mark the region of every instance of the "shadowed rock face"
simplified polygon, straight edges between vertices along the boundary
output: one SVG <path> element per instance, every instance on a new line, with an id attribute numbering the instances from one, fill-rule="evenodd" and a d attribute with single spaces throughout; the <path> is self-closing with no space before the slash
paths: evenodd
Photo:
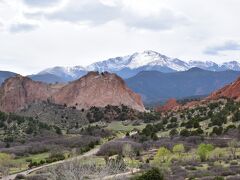
<path id="1" fill-rule="evenodd" d="M 76 106 L 77 109 L 87 109 L 93 106 L 99 107 L 103 107 L 107 105 L 120 105 L 122 104 L 134 109 L 141 111 L 145 110 L 140 96 L 134 93 L 128 88 L 126 86 L 123 80 L 115 74 L 90 72 L 85 76 L 79 79 L 64 86 L 60 85 L 49 85 L 44 83 L 32 81 L 30 78 L 19 76 L 20 75 L 10 78 L 3 83 L 0 89 L 0 111 L 9 112 L 14 112 L 22 109 L 28 105 L 34 102 L 41 101 L 49 101 L 53 102 L 57 104 L 65 104 L 68 106 Z"/>
<path id="2" fill-rule="evenodd" d="M 236 81 L 218 90 L 214 92 L 208 97 L 205 99 L 208 100 L 217 99 L 223 97 L 234 99 L 238 101 L 240 101 L 240 79 L 239 77 Z"/>
<path id="3" fill-rule="evenodd" d="M 53 101 L 58 104 L 66 104 L 69 106 L 76 106 L 78 109 L 83 108 L 87 109 L 93 106 L 100 107 L 104 107 L 107 105 L 115 105 L 117 106 L 123 104 L 131 108 L 135 109 L 139 111 L 143 111 L 145 110 L 140 96 L 130 90 L 125 84 L 123 80 L 119 77 L 117 75 L 105 72 L 105 73 L 90 72 L 85 76 L 69 84 L 64 87 L 53 96 Z"/>

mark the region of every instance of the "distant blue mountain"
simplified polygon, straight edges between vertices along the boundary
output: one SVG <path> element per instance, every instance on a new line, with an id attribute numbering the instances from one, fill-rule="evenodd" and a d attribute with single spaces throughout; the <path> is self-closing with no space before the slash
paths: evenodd
<path id="1" fill-rule="evenodd" d="M 0 84 L 4 82 L 5 80 L 6 79 L 14 76 L 17 75 L 16 73 L 7 71 L 0 71 Z"/>
<path id="2" fill-rule="evenodd" d="M 69 81 L 69 79 L 65 79 L 61 77 L 57 76 L 53 74 L 45 73 L 46 74 L 41 74 L 31 75 L 27 76 L 30 77 L 32 80 L 37 81 L 38 81 L 46 83 L 65 83 Z"/>
<path id="3" fill-rule="evenodd" d="M 182 72 L 164 73 L 156 71 L 144 71 L 139 73 L 133 77 L 126 79 L 127 85 L 135 92 L 140 94 L 145 102 L 155 102 L 164 101 L 169 98 L 175 98 L 180 99 L 186 97 L 194 96 L 207 95 L 216 90 L 232 82 L 237 79 L 240 75 L 240 71 L 232 71 L 232 70 L 216 72 L 211 71 L 203 70 L 199 68 L 194 68 Z"/>

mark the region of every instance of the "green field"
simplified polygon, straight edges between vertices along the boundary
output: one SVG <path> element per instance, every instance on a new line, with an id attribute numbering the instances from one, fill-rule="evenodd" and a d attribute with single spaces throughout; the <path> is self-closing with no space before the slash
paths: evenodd
<path id="1" fill-rule="evenodd" d="M 44 160 L 49 157 L 49 153 L 40 153 L 42 154 L 31 155 L 26 157 L 16 158 L 12 160 L 13 164 L 14 164 L 17 166 L 10 169 L 10 174 L 11 174 L 23 171 L 28 169 L 29 161 L 32 160 L 32 162 L 36 162 L 38 163 L 42 160 Z"/>
<path id="2" fill-rule="evenodd" d="M 129 132 L 135 130 L 133 129 L 141 130 L 145 128 L 146 124 L 143 123 L 139 125 L 135 126 L 131 124 L 125 125 L 124 126 L 123 122 L 119 121 L 115 121 L 111 122 L 109 125 L 108 123 L 107 129 L 117 132 Z"/>

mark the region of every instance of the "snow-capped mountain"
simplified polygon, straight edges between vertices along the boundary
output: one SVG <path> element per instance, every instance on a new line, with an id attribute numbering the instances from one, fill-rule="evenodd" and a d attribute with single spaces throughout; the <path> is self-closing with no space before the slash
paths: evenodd
<path id="1" fill-rule="evenodd" d="M 80 66 L 68 67 L 63 67 L 57 66 L 55 67 L 46 69 L 38 73 L 38 75 L 50 74 L 54 75 L 58 77 L 60 77 L 64 80 L 62 81 L 71 81 L 80 77 L 86 74 L 87 72 L 87 71 L 84 67 Z"/>
<path id="2" fill-rule="evenodd" d="M 234 61 L 226 62 L 222 64 L 218 64 L 214 62 L 210 61 L 204 61 L 206 62 L 200 61 L 189 61 L 189 63 L 188 63 L 190 68 L 195 67 L 197 67 L 205 70 L 214 71 L 223 71 L 227 70 L 240 71 L 240 63 L 236 61 Z"/>
<path id="3" fill-rule="evenodd" d="M 106 60 L 94 63 L 89 66 L 85 67 L 89 71 L 102 71 L 100 72 L 107 71 L 114 72 L 124 78 L 128 78 L 133 76 L 142 71 L 147 71 L 154 70 L 162 72 L 167 72 L 184 71 L 188 69 L 189 69 L 188 64 L 185 62 L 181 60 L 175 58 L 171 58 L 154 51 L 145 51 L 141 53 L 135 53 L 131 55 L 120 57 L 113 58 Z"/>
<path id="4" fill-rule="evenodd" d="M 118 71 L 126 67 L 127 64 L 129 64 L 131 57 L 132 56 L 123 56 L 125 57 L 121 57 L 111 58 L 107 60 L 97 62 L 90 65 L 85 68 L 89 71 L 98 71 L 102 72 L 107 71 Z"/>
<path id="5" fill-rule="evenodd" d="M 190 68 L 196 67 L 206 70 L 214 71 L 218 71 L 220 70 L 219 67 L 220 69 L 219 65 L 211 61 L 204 61 L 206 62 L 200 61 L 190 61 L 189 60 L 188 65 Z"/>
<path id="6" fill-rule="evenodd" d="M 190 69 L 196 67 L 206 70 L 213 71 L 218 71 L 231 70 L 240 71 L 240 64 L 236 61 L 227 62 L 222 64 L 218 64 L 214 62 L 210 61 L 189 61 L 189 62 L 174 58 L 171 58 L 154 51 L 148 50 L 150 51 L 146 51 L 139 53 L 135 53 L 131 55 L 113 58 L 112 58 L 94 63 L 86 67 L 79 66 L 69 67 L 57 67 L 49 68 L 40 72 L 38 75 L 51 74 L 60 77 L 66 81 L 71 81 L 79 78 L 84 75 L 89 71 L 98 71 L 102 72 L 107 71 L 112 72 L 117 74 L 123 78 L 128 78 L 133 76 L 142 71 L 158 71 L 166 73 L 168 72 L 185 71 Z"/>
<path id="7" fill-rule="evenodd" d="M 229 70 L 240 71 L 240 63 L 236 61 L 229 61 L 231 62 L 226 62 L 221 65 L 221 68 L 224 70 Z"/>
<path id="8" fill-rule="evenodd" d="M 110 59 L 91 64 L 90 66 L 86 67 L 87 70 L 100 71 L 107 71 L 114 72 L 125 78 L 131 77 L 141 71 L 148 70 L 146 71 L 154 70 L 162 72 L 187 71 L 186 70 L 196 67 L 206 70 L 213 71 L 218 71 L 231 70 L 240 71 L 240 64 L 236 61 L 227 62 L 222 64 L 218 64 L 212 61 L 194 61 L 192 60 L 188 62 L 180 60 L 181 59 L 171 58 L 154 51 L 145 51 L 141 53 L 135 53 L 132 55 L 121 57 L 112 58 Z"/>
<path id="9" fill-rule="evenodd" d="M 135 53 L 132 55 L 121 57 L 112 58 L 110 59 L 91 64 L 91 65 L 86 67 L 86 69 L 90 70 L 101 71 L 120 71 L 127 68 L 132 70 L 135 69 L 141 69 L 143 68 L 147 70 L 152 70 L 157 69 L 160 67 L 168 69 L 172 69 L 168 71 L 183 71 L 188 69 L 187 64 L 185 62 L 178 59 L 173 59 L 154 51 L 145 51 L 141 53 Z"/>

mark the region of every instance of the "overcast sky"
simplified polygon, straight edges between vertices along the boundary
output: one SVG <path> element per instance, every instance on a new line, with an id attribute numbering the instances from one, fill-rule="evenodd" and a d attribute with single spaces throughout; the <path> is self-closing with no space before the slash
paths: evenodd
<path id="1" fill-rule="evenodd" d="M 112 57 L 126 55 L 147 50 L 154 50 L 171 57 L 176 57 L 186 61 L 191 60 L 212 60 L 219 63 L 226 61 L 236 60 L 240 61 L 240 13 L 239 9 L 240 5 L 240 0 L 0 0 L 0 69 L 13 71 L 24 74 L 28 74 L 35 73 L 45 68 L 58 65 L 63 66 L 70 66 L 79 65 L 86 66 L 93 62 L 106 59 Z"/>

